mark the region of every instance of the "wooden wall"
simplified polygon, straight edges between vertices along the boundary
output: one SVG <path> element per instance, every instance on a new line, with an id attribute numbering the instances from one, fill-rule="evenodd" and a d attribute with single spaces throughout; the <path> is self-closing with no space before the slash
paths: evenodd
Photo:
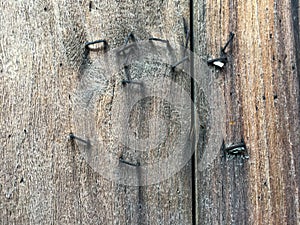
<path id="1" fill-rule="evenodd" d="M 110 1 L 31 0 L 27 1 L 1 1 L 0 25 L 0 224 L 204 224 L 300 224 L 299 197 L 300 134 L 299 127 L 299 83 L 300 77 L 299 0 L 251 1 L 207 1 L 203 0 L 185 1 L 174 0 Z M 206 72 L 213 84 L 209 89 L 214 95 L 214 99 L 209 96 L 179 73 L 165 72 L 165 76 L 182 85 L 194 97 L 200 123 L 192 124 L 200 131 L 199 142 L 195 144 L 195 154 L 182 170 L 162 182 L 146 186 L 128 186 L 119 184 L 101 176 L 82 156 L 78 142 L 68 139 L 68 133 L 80 131 L 80 126 L 74 118 L 78 116 L 74 102 L 76 88 L 104 51 L 90 52 L 87 57 L 84 46 L 87 41 L 106 39 L 110 50 L 120 47 L 124 44 L 124 39 L 131 31 L 140 40 L 156 37 L 168 40 L 175 45 L 183 45 L 185 41 L 184 17 L 191 31 L 189 47 L 205 62 L 208 58 L 219 56 L 221 47 L 225 44 L 231 31 L 235 33 L 235 38 L 228 48 L 228 63 L 222 71 L 211 67 Z M 124 92 L 121 73 L 106 81 L 105 92 L 114 94 L 109 98 L 99 98 L 94 101 L 103 106 L 99 108 L 97 125 L 103 136 L 110 132 L 110 107 L 113 103 L 113 97 Z M 222 139 L 226 145 L 244 140 L 249 154 L 249 160 L 240 156 L 228 157 L 222 150 Z M 154 71 L 164 71 L 164 65 L 147 66 L 141 71 L 132 69 L 132 79 L 155 76 Z M 213 116 L 206 121 L 201 107 L 206 101 L 202 94 L 209 100 L 208 105 L 220 106 L 209 110 Z M 150 130 L 139 119 L 132 119 L 142 137 Z M 145 121 L 162 108 L 161 101 L 152 101 L 151 113 L 145 115 Z M 132 154 L 122 147 L 125 160 L 132 160 Z M 218 134 L 215 142 L 208 148 L 206 138 L 211 138 Z M 161 91 L 162 95 L 175 89 L 169 86 Z M 155 153 L 149 152 L 147 159 L 156 159 Z M 203 155 L 211 162 L 203 167 Z M 132 113 L 144 112 L 142 105 Z M 177 140 L 171 131 L 170 142 Z M 157 148 L 161 155 L 165 148 Z M 118 157 L 119 152 L 112 152 Z"/>

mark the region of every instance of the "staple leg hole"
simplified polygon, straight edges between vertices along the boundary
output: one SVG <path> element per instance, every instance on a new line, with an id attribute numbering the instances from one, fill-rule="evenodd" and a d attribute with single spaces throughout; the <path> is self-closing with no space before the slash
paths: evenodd
<path id="1" fill-rule="evenodd" d="M 89 4 L 89 10 L 91 13 L 92 9 L 92 1 L 90 1 Z"/>

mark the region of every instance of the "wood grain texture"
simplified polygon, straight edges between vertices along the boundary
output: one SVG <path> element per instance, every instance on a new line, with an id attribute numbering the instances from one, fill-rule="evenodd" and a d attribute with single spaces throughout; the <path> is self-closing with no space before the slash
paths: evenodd
<path id="1" fill-rule="evenodd" d="M 204 58 L 211 57 L 217 57 L 220 53 L 220 48 L 226 43 L 230 30 L 236 34 L 233 44 L 228 49 L 229 62 L 224 70 L 220 71 L 215 70 L 211 74 L 216 74 L 220 82 L 220 86 L 223 90 L 226 106 L 226 114 L 224 138 L 226 144 L 238 142 L 243 138 L 246 144 L 250 158 L 246 160 L 239 157 L 217 157 L 211 169 L 201 172 L 197 171 L 198 209 L 197 216 L 198 224 L 299 224 L 299 152 L 300 148 L 299 115 L 299 82 L 300 78 L 299 67 L 299 1 L 208 1 L 196 0 L 194 4 L 194 34 L 195 51 Z M 198 161 L 201 161 L 201 151 L 198 147 Z M 220 156 L 224 153 L 219 149 L 214 149 Z"/>
<path id="2" fill-rule="evenodd" d="M 84 60 L 84 42 L 106 38 L 109 44 L 109 49 L 113 49 L 122 45 L 127 34 L 132 31 L 141 41 L 151 36 L 167 39 L 181 45 L 184 40 L 182 17 L 189 17 L 188 3 L 177 1 L 78 1 L 56 0 L 31 1 L 1 1 L 0 21 L 1 25 L 0 38 L 0 90 L 1 94 L 0 101 L 1 106 L 0 113 L 0 224 L 179 224 L 191 224 L 192 215 L 191 182 L 191 168 L 188 164 L 183 170 L 166 181 L 158 184 L 145 187 L 129 187 L 117 184 L 103 178 L 89 166 L 81 156 L 76 142 L 68 140 L 67 135 L 77 129 L 74 119 L 73 92 L 87 67 Z M 89 59 L 92 63 L 102 52 L 91 54 Z M 107 108 L 103 108 L 101 114 L 106 119 Z M 109 88 L 112 88 L 119 83 L 109 83 Z M 103 104 L 110 104 L 111 99 L 104 100 Z M 119 86 L 115 88 L 116 93 L 123 86 Z"/>

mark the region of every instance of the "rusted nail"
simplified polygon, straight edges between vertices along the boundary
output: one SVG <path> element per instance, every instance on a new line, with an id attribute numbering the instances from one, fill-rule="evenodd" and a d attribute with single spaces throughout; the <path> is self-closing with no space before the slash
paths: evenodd
<path id="1" fill-rule="evenodd" d="M 105 40 L 98 40 L 94 41 L 85 43 L 85 48 L 88 50 L 93 51 L 97 51 L 100 49 L 98 48 L 92 48 L 89 46 L 94 45 L 98 43 L 103 43 L 104 45 L 104 49 L 106 49 L 108 45 L 108 42 Z"/>
<path id="2" fill-rule="evenodd" d="M 141 165 L 140 164 L 139 162 L 135 164 L 124 160 L 121 156 L 119 159 L 120 162 L 128 165 L 137 167 Z"/>
<path id="3" fill-rule="evenodd" d="M 223 67 L 227 62 L 227 57 L 225 56 L 222 57 L 214 59 L 209 59 L 207 62 L 208 65 L 213 65 L 219 68 L 223 68 Z"/>
<path id="4" fill-rule="evenodd" d="M 172 65 L 172 70 L 173 70 L 179 65 L 188 60 L 189 60 L 189 57 L 187 56 L 186 55 L 183 59 L 176 63 Z"/>
<path id="5" fill-rule="evenodd" d="M 210 59 L 207 61 L 208 65 L 213 65 L 219 68 L 223 68 L 224 66 L 227 62 L 227 58 L 226 53 L 225 51 L 228 46 L 233 39 L 235 34 L 232 32 L 230 32 L 230 36 L 229 39 L 223 48 L 221 48 L 221 56 L 219 58 L 211 59 Z"/>
<path id="6" fill-rule="evenodd" d="M 170 41 L 161 39 L 159 38 L 151 37 L 150 36 L 149 41 L 157 41 L 169 44 L 169 42 Z"/>
<path id="7" fill-rule="evenodd" d="M 71 133 L 70 132 L 69 137 L 71 140 L 76 140 L 86 144 L 86 145 L 90 146 L 91 145 L 89 140 L 87 141 L 74 135 L 75 134 Z"/>
<path id="8" fill-rule="evenodd" d="M 128 49 L 132 47 L 136 47 L 136 43 L 135 42 L 128 45 L 129 39 L 133 39 L 131 40 L 135 41 L 135 38 L 132 32 L 131 32 L 125 37 L 124 42 L 124 46 L 116 52 L 118 53 L 116 54 L 121 54 L 119 53 L 123 52 Z"/>
<path id="9" fill-rule="evenodd" d="M 230 36 L 229 39 L 225 45 L 221 50 L 221 54 L 226 54 L 225 51 L 228 46 L 230 43 L 230 41 L 231 43 L 235 35 L 233 32 L 230 32 Z"/>
<path id="10" fill-rule="evenodd" d="M 228 155 L 232 155 L 239 156 L 237 155 L 244 156 L 244 158 L 249 158 L 249 155 L 248 157 L 246 146 L 244 142 L 242 141 L 241 143 L 233 144 L 227 146 L 226 147 L 224 143 L 223 142 L 224 146 L 224 149 L 225 153 L 230 154 Z"/>
<path id="11" fill-rule="evenodd" d="M 231 145 L 225 148 L 225 151 L 229 154 L 237 155 L 242 153 L 245 152 L 246 148 L 245 144 L 244 143 L 241 143 L 237 144 Z"/>

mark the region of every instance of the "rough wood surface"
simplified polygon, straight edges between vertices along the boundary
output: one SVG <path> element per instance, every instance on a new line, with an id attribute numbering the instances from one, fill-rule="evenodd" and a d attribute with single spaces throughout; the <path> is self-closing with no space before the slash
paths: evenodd
<path id="1" fill-rule="evenodd" d="M 235 143 L 244 138 L 250 158 L 246 160 L 239 156 L 233 157 L 223 157 L 224 153 L 220 148 L 210 149 L 219 153 L 211 167 L 203 171 L 197 168 L 197 224 L 300 224 L 299 203 L 299 167 L 300 163 L 299 96 L 300 65 L 299 58 L 300 47 L 299 42 L 299 1 L 208 1 L 196 0 L 194 4 L 194 34 L 195 51 L 205 59 L 209 57 L 219 57 L 221 48 L 226 43 L 230 30 L 236 34 L 233 42 L 228 49 L 229 62 L 223 71 L 213 70 L 211 74 L 217 78 L 222 90 L 226 105 L 226 112 L 225 129 L 220 125 L 223 130 L 225 144 Z M 197 162 L 201 161 L 202 150 L 198 147 L 197 156 Z"/>
<path id="2" fill-rule="evenodd" d="M 75 1 L 57 0 L 58 1 L 0 1 L 0 94 L 0 224 L 192 224 L 192 202 L 196 201 L 196 224 L 300 224 L 299 198 L 300 132 L 299 116 L 300 102 L 299 93 L 300 77 L 299 0 L 267 1 L 213 1 L 193 0 L 193 49 L 204 61 L 209 57 L 218 57 L 222 46 L 226 43 L 230 30 L 236 34 L 233 42 L 228 49 L 228 64 L 221 72 L 213 68 L 207 72 L 210 84 L 211 97 L 196 84 L 194 92 L 199 116 L 200 141 L 196 146 L 196 199 L 192 199 L 192 175 L 190 163 L 170 179 L 158 184 L 142 187 L 131 187 L 114 183 L 104 178 L 90 166 L 82 156 L 78 143 L 67 138 L 68 133 L 79 131 L 74 103 L 74 91 L 87 73 L 93 69 L 93 64 L 104 52 L 90 53 L 87 63 L 84 47 L 85 42 L 104 38 L 108 40 L 110 50 L 123 45 L 125 36 L 132 31 L 141 40 L 154 36 L 179 44 L 184 44 L 184 30 L 182 18 L 189 18 L 189 2 L 173 1 Z M 143 114 L 132 121 L 141 137 L 149 135 L 149 124 L 144 122 L 154 114 L 166 110 L 159 100 L 150 104 L 142 103 L 133 110 L 133 115 Z M 96 123 L 103 136 L 108 135 L 110 120 L 109 114 L 113 99 L 99 97 L 96 102 L 100 105 Z M 225 155 L 220 134 L 226 145 L 244 140 L 250 158 Z M 154 75 L 164 70 L 164 65 L 149 63 L 144 70 L 131 68 L 132 79 Z M 107 81 L 106 91 L 119 96 L 125 92 L 120 82 L 124 74 L 120 73 L 113 79 Z M 185 91 L 190 91 L 189 80 L 177 74 L 172 81 L 184 86 Z M 155 159 L 156 154 L 162 154 L 168 148 L 161 148 L 157 153 L 151 152 L 144 157 L 148 160 Z M 134 160 L 133 155 L 126 149 L 122 149 L 125 159 Z M 207 137 L 216 137 L 215 142 L 208 148 Z M 168 86 L 160 94 L 175 90 Z M 142 111 L 146 107 L 150 110 L 148 114 Z M 171 135 L 170 143 L 177 139 Z M 172 115 L 168 109 L 164 113 Z"/>
<path id="3" fill-rule="evenodd" d="M 107 38 L 110 49 L 121 46 L 126 35 L 132 31 L 141 40 L 152 36 L 170 40 L 175 43 L 182 44 L 184 40 L 182 17 L 189 18 L 188 3 L 177 1 L 78 1 L 55 0 L 57 1 L 1 1 L 0 29 L 0 91 L 1 95 L 0 124 L 0 224 L 179 224 L 191 224 L 192 217 L 191 180 L 191 168 L 188 164 L 183 170 L 166 181 L 159 184 L 143 187 L 129 187 L 117 184 L 103 178 L 89 166 L 81 156 L 76 142 L 68 140 L 67 135 L 77 129 L 74 119 L 75 112 L 72 97 L 81 76 L 86 68 L 82 66 L 84 58 L 84 42 Z M 90 55 L 91 62 L 103 53 L 99 52 Z M 99 110 L 105 115 L 107 108 Z M 123 87 L 117 86 L 116 92 Z M 110 87 L 117 84 L 110 83 Z"/>

